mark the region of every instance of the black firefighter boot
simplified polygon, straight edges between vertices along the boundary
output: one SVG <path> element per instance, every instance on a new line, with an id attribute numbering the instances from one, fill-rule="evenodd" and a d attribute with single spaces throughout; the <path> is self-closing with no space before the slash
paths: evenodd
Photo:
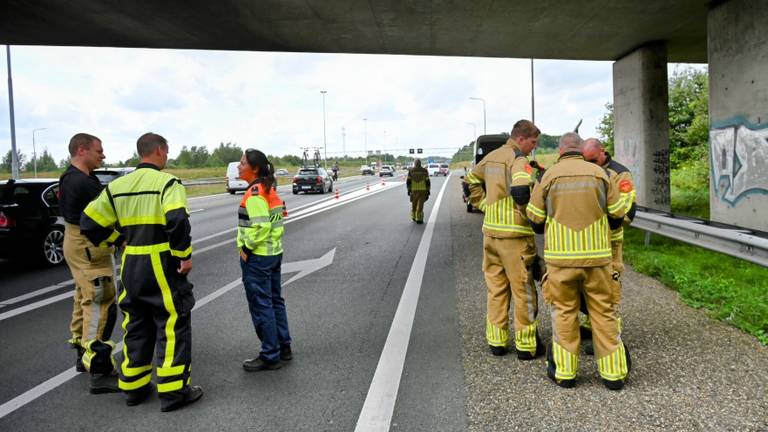
<path id="1" fill-rule="evenodd" d="M 96 394 L 117 393 L 121 391 L 118 386 L 116 373 L 114 371 L 109 373 L 92 373 L 90 380 L 90 394 Z"/>
<path id="2" fill-rule="evenodd" d="M 186 386 L 183 390 L 176 392 L 176 391 L 161 395 L 161 412 L 167 412 L 176 410 L 193 403 L 200 399 L 203 395 L 203 389 L 199 386 Z"/>
<path id="3" fill-rule="evenodd" d="M 82 357 L 86 350 L 79 346 L 74 346 L 73 344 L 73 347 L 76 351 L 76 358 L 75 367 L 77 372 L 85 372 L 87 371 L 82 361 Z"/>

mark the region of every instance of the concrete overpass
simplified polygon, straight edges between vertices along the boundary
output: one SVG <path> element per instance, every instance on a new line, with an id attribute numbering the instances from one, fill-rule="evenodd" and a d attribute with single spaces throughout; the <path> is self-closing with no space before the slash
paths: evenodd
<path id="1" fill-rule="evenodd" d="M 666 62 L 708 62 L 710 74 L 711 219 L 768 232 L 768 137 L 768 16 L 768 2 L 761 0 L 706 1 L 702 0 L 524 0 L 512 1 L 386 0 L 298 0 L 148 1 L 114 2 L 75 0 L 66 2 L 7 0 L 0 5 L 0 43 L 16 45 L 66 45 L 305 52 L 359 53 L 614 60 L 614 99 L 616 156 L 633 170 L 637 183 L 639 204 L 668 211 L 670 202 Z"/>

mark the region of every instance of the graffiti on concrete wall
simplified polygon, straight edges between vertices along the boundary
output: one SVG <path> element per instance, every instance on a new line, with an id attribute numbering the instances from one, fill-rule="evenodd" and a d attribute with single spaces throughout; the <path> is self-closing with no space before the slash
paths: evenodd
<path id="1" fill-rule="evenodd" d="M 751 194 L 768 194 L 768 127 L 752 129 L 743 124 L 710 130 L 710 153 L 712 168 L 712 178 L 715 197 L 733 207 L 744 197 Z"/>
<path id="2" fill-rule="evenodd" d="M 651 202 L 658 208 L 663 208 L 670 205 L 670 174 L 669 153 L 669 149 L 659 149 L 654 152 L 652 163 L 654 176 L 651 188 Z"/>

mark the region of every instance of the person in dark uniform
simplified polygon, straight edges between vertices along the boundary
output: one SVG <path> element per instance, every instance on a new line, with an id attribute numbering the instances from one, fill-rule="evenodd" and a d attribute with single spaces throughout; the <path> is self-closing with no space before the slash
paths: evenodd
<path id="1" fill-rule="evenodd" d="M 418 224 L 422 224 L 424 216 L 424 203 L 429 198 L 431 185 L 428 171 L 421 166 L 421 161 L 417 158 L 414 162 L 414 167 L 409 170 L 406 181 L 407 191 L 412 204 L 411 215 L 411 219 Z"/>
<path id="2" fill-rule="evenodd" d="M 119 305 L 124 315 L 124 359 L 121 364 L 118 385 L 127 395 L 126 403 L 130 406 L 142 403 L 152 392 L 152 355 L 156 355 L 157 389 L 163 412 L 174 410 L 197 401 L 204 393 L 200 386 L 190 386 L 191 353 L 191 314 L 195 301 L 187 275 L 192 268 L 192 253 L 189 218 L 185 188 L 177 177 L 161 171 L 167 162 L 168 144 L 162 136 L 147 132 L 137 140 L 137 150 L 142 160 L 135 171 L 110 183 L 99 196 L 86 207 L 80 222 L 82 232 L 96 245 L 108 239 L 115 225 L 121 227 L 127 242 L 123 253 L 122 288 L 119 298 Z"/>
<path id="3" fill-rule="evenodd" d="M 98 178 L 93 174 L 93 170 L 99 167 L 105 158 L 101 140 L 93 135 L 78 133 L 72 137 L 69 144 L 70 164 L 59 180 L 60 200 L 60 210 L 65 222 L 64 255 L 75 282 L 73 310 L 70 325 L 71 337 L 68 342 L 77 350 L 76 368 L 78 372 L 91 371 L 90 392 L 94 394 L 118 392 L 117 383 L 112 356 L 112 351 L 115 345 L 110 339 L 116 318 L 113 248 L 110 242 L 102 246 L 93 246 L 81 232 L 79 224 L 81 215 L 87 204 L 99 195 L 103 188 Z M 117 233 L 111 232 L 112 240 L 116 240 Z"/>

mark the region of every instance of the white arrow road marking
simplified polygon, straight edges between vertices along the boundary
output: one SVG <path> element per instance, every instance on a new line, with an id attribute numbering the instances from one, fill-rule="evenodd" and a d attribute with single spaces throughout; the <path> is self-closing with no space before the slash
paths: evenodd
<path id="1" fill-rule="evenodd" d="M 420 242 L 379 361 L 355 429 L 356 432 L 389 431 L 402 373 L 409 343 L 427 259 L 436 220 L 450 173 L 446 178 L 433 207 Z"/>
<path id="2" fill-rule="evenodd" d="M 18 396 L 0 405 L 0 419 L 65 383 L 79 374 L 73 366 L 63 372 L 34 387 Z M 286 286 L 292 282 L 319 270 L 331 264 L 335 255 L 336 247 L 319 258 L 282 264 L 281 274 L 298 272 L 300 273 L 281 285 Z M 221 287 L 197 301 L 193 311 L 197 310 L 243 283 L 240 278 Z M 118 352 L 122 350 L 123 342 L 118 342 L 113 352 Z"/>

